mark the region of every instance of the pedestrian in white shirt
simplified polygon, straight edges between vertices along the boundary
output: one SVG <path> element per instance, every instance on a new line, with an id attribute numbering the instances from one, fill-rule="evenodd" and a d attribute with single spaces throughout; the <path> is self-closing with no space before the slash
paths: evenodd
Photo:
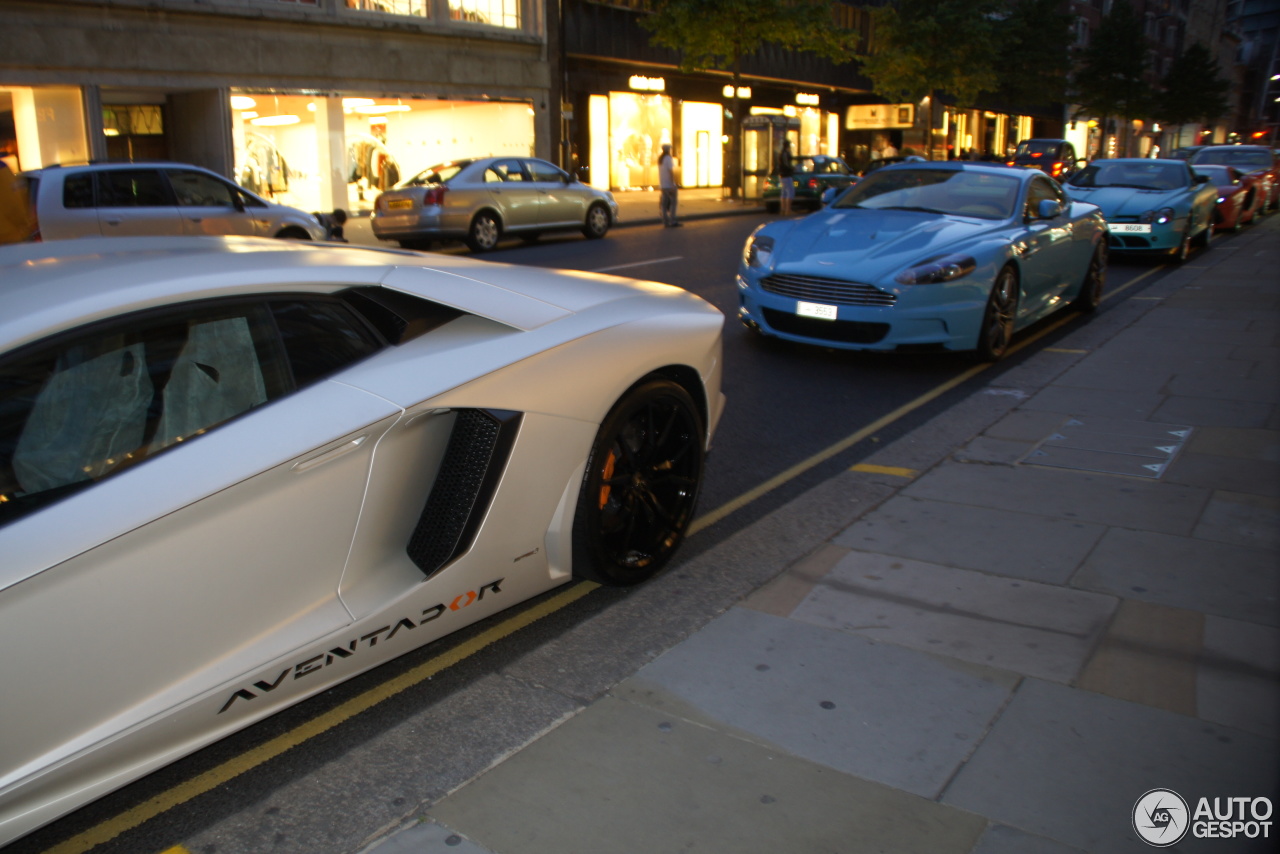
<path id="1" fill-rule="evenodd" d="M 677 183 L 678 163 L 671 153 L 672 146 L 664 143 L 661 147 L 662 152 L 659 158 L 660 212 L 665 227 L 679 227 L 683 225 L 677 221 Z"/>

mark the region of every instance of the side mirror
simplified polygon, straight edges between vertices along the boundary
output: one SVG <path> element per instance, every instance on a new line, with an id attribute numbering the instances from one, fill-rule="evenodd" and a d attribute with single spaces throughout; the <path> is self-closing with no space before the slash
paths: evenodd
<path id="1" fill-rule="evenodd" d="M 1056 200 L 1050 199 L 1040 201 L 1037 213 L 1039 219 L 1054 219 L 1061 215 L 1062 211 L 1062 204 Z"/>
<path id="2" fill-rule="evenodd" d="M 836 198 L 840 191 L 835 187 L 827 187 L 821 195 L 821 203 L 823 207 L 828 206 Z"/>
<path id="3" fill-rule="evenodd" d="M 1209 176 L 1205 175 L 1195 175 L 1195 184 L 1199 185 L 1203 185 L 1209 182 Z"/>

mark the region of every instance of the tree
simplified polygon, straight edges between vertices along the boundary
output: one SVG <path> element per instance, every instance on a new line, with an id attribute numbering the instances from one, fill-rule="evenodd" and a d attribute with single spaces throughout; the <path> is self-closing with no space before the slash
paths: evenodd
<path id="1" fill-rule="evenodd" d="M 1065 100 L 1067 78 L 1071 68 L 1072 16 L 1063 11 L 1061 0 L 1019 0 L 1010 4 L 995 24 L 997 49 L 995 70 L 998 82 L 995 92 L 1007 105 L 1041 105 Z"/>
<path id="2" fill-rule="evenodd" d="M 732 110 L 733 131 L 730 135 L 729 163 L 731 186 L 736 196 L 738 187 L 741 116 L 737 92 L 741 84 L 741 61 L 770 43 L 789 49 L 815 53 L 837 62 L 850 59 L 857 32 L 836 26 L 830 0 L 654 0 L 652 13 L 641 17 L 640 24 L 650 32 L 652 43 L 679 51 L 682 71 L 713 69 L 731 71 L 734 92 Z"/>
<path id="3" fill-rule="evenodd" d="M 940 94 L 947 93 L 961 106 L 972 106 L 982 92 L 996 91 L 999 83 L 994 61 L 997 51 L 997 18 L 1002 10 L 1001 0 L 899 0 L 899 2 L 872 10 L 873 44 L 869 55 L 862 57 L 862 71 L 871 80 L 876 93 L 891 100 L 930 101 L 927 149 L 932 154 L 932 110 Z"/>
<path id="4" fill-rule="evenodd" d="M 1190 46 L 1176 57 L 1162 83 L 1163 90 L 1157 98 L 1155 114 L 1168 124 L 1180 125 L 1212 121 L 1229 110 L 1228 94 L 1231 85 L 1222 79 L 1220 65 L 1205 47 L 1197 43 Z"/>
<path id="5" fill-rule="evenodd" d="M 1074 100 L 1082 110 L 1100 117 L 1102 129 L 1102 152 L 1106 151 L 1110 119 L 1119 117 L 1126 121 L 1149 112 L 1155 94 L 1146 79 L 1147 64 L 1143 26 L 1128 0 L 1115 0 L 1111 13 L 1105 17 L 1081 57 L 1081 63 L 1074 81 Z"/>

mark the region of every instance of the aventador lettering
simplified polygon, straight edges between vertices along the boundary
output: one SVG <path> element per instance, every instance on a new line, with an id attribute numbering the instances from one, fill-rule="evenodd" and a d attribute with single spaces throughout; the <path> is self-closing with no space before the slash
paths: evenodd
<path id="1" fill-rule="evenodd" d="M 459 611 L 484 598 L 487 590 L 495 595 L 501 592 L 500 585 L 505 579 L 501 578 L 460 595 L 447 604 L 440 603 L 424 609 L 418 619 L 407 617 L 351 640 L 344 646 L 338 646 L 284 669 L 272 681 L 262 680 L 255 681 L 250 688 L 242 688 L 234 692 L 217 713 L 220 714 L 228 710 L 237 699 L 250 700 L 274 690 L 284 683 L 291 672 L 295 680 L 328 666 L 339 660 L 352 657 L 362 648 L 373 648 L 381 641 L 391 641 L 402 629 L 411 630 L 437 619 L 447 611 Z"/>

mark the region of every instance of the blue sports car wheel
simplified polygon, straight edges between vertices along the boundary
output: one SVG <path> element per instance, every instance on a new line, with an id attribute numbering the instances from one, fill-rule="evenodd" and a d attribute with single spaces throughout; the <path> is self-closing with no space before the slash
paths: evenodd
<path id="1" fill-rule="evenodd" d="M 1019 290 L 1017 273 L 1012 266 L 1005 266 L 1000 272 L 992 288 L 984 313 L 977 343 L 976 356 L 980 361 L 996 361 L 1004 355 L 1008 348 L 1013 335 L 1017 309 Z"/>

